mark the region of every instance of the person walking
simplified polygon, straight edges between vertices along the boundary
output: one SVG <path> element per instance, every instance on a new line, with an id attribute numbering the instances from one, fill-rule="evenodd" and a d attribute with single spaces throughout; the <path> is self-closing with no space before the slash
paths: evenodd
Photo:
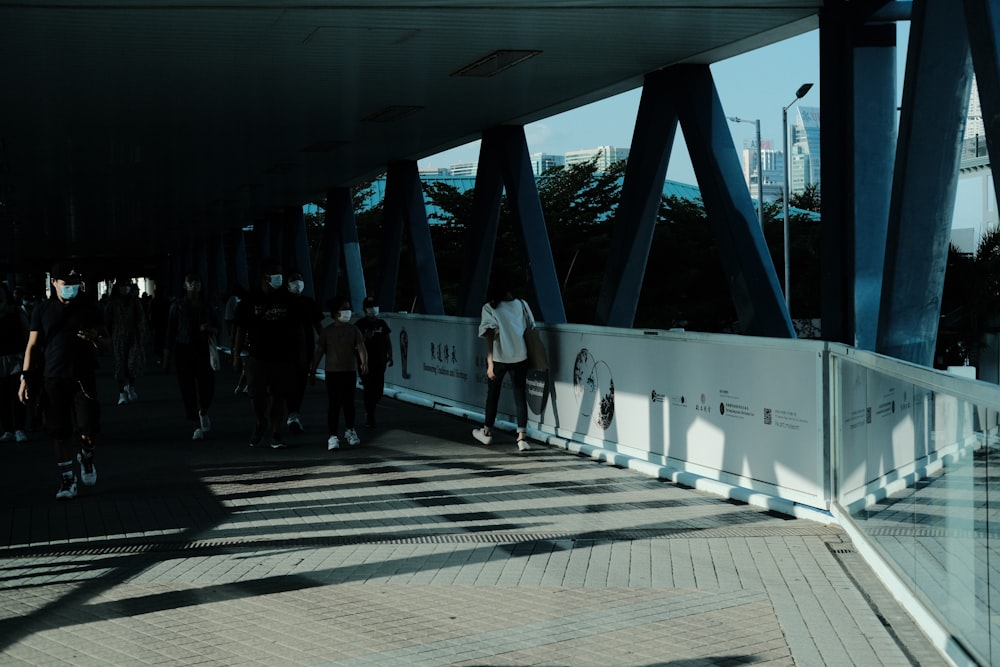
<path id="1" fill-rule="evenodd" d="M 241 283 L 235 283 L 231 293 L 224 306 L 223 318 L 227 340 L 227 344 L 232 352 L 236 337 L 236 325 L 235 323 L 236 313 L 240 300 L 246 296 L 247 290 Z M 243 370 L 240 374 L 236 385 L 233 392 L 235 396 L 248 393 L 244 366 Z"/>
<path id="2" fill-rule="evenodd" d="M 386 367 L 394 364 L 390 336 L 391 330 L 388 324 L 378 317 L 379 311 L 374 298 L 369 296 L 363 300 L 364 316 L 355 323 L 363 335 L 366 349 L 368 366 L 367 373 L 361 375 L 363 390 L 363 402 L 366 414 L 365 427 L 376 428 L 375 414 L 376 406 L 384 394 L 385 373 Z"/>
<path id="3" fill-rule="evenodd" d="M 107 328 L 111 335 L 111 346 L 114 365 L 114 376 L 118 385 L 119 392 L 118 405 L 123 405 L 139 400 L 135 382 L 145 373 L 145 352 L 148 336 L 147 320 L 135 286 L 126 278 L 119 278 L 114 285 L 107 303 L 106 322 Z"/>
<path id="4" fill-rule="evenodd" d="M 96 371 L 98 364 L 98 351 L 109 348 L 107 331 L 96 303 L 81 292 L 82 275 L 70 264 L 57 264 L 50 273 L 53 296 L 34 309 L 24 359 L 18 394 L 21 403 L 26 405 L 36 392 L 45 391 L 44 414 L 46 426 L 54 440 L 57 462 L 61 483 L 55 498 L 62 500 L 76 498 L 78 487 L 75 466 L 80 465 L 79 481 L 85 486 L 94 486 L 97 481 L 95 453 L 100 432 L 100 407 L 97 396 Z"/>
<path id="5" fill-rule="evenodd" d="M 185 297 L 172 304 L 168 317 L 166 331 L 166 347 L 163 352 L 163 362 L 165 371 L 174 363 L 186 417 L 194 426 L 192 440 L 202 440 L 211 429 L 211 421 L 208 413 L 214 396 L 215 384 L 215 373 L 210 362 L 210 347 L 216 345 L 216 337 L 220 326 L 219 314 L 216 308 L 202 297 L 200 276 L 192 271 L 184 276 Z"/>
<path id="6" fill-rule="evenodd" d="M 24 351 L 29 335 L 29 321 L 9 290 L 6 285 L 0 284 L 0 442 L 15 441 L 19 443 L 27 441 L 27 435 L 25 430 L 27 409 L 18 398 L 19 378 L 22 372 Z"/>
<path id="7" fill-rule="evenodd" d="M 330 302 L 334 321 L 322 330 L 318 339 L 309 373 L 310 382 L 314 382 L 318 366 L 325 356 L 325 381 L 328 399 L 327 413 L 328 425 L 328 451 L 340 448 L 338 433 L 340 411 L 343 411 L 345 428 L 344 437 L 350 447 L 360 445 L 360 439 L 355 429 L 355 393 L 357 373 L 366 374 L 368 361 L 363 335 L 359 329 L 350 322 L 352 314 L 350 301 L 345 298 Z"/>
<path id="8" fill-rule="evenodd" d="M 302 325 L 306 349 L 311 352 L 314 348 L 317 336 L 322 330 L 323 314 L 315 300 L 303 293 L 305 285 L 302 273 L 297 269 L 290 269 L 286 275 L 287 287 L 289 292 L 297 302 L 302 316 Z M 298 369 L 295 380 L 295 384 L 289 397 L 287 406 L 288 412 L 286 424 L 291 432 L 300 433 L 304 430 L 300 414 L 308 380 L 309 358 L 305 357 L 303 365 Z"/>
<path id="9" fill-rule="evenodd" d="M 263 259 L 261 285 L 239 302 L 235 318 L 236 338 L 233 349 L 233 369 L 239 374 L 245 365 L 248 390 L 256 421 L 250 444 L 253 448 L 262 445 L 266 432 L 270 429 L 270 447 L 277 449 L 286 447 L 282 434 L 287 401 L 295 385 L 296 374 L 306 363 L 307 355 L 298 304 L 284 287 L 281 263 L 272 258 Z M 244 349 L 249 352 L 245 359 L 241 356 Z"/>
<path id="10" fill-rule="evenodd" d="M 514 397 L 517 432 L 517 444 L 520 451 L 530 450 L 526 432 L 527 422 L 527 404 L 526 383 L 528 367 L 528 354 L 523 333 L 535 324 L 532 313 L 525 301 L 513 298 L 507 278 L 498 275 L 491 281 L 487 302 L 482 309 L 478 335 L 486 341 L 486 354 L 488 384 L 484 426 L 473 430 L 474 438 L 485 445 L 492 444 L 492 432 L 497 413 L 503 379 L 509 372 Z"/>

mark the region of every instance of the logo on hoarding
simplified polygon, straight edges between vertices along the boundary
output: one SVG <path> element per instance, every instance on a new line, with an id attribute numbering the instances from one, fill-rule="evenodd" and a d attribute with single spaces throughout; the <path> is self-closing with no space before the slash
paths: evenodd
<path id="1" fill-rule="evenodd" d="M 614 418 L 615 404 L 614 405 L 615 394 L 614 383 L 610 368 L 606 362 L 597 359 L 584 347 L 578 353 L 574 364 L 573 379 L 573 389 L 582 415 L 592 419 L 594 423 L 604 429 L 609 427 Z"/>

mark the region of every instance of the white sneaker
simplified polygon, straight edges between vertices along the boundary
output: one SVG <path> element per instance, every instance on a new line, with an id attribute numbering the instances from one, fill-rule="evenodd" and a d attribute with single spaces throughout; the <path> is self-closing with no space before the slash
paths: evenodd
<path id="1" fill-rule="evenodd" d="M 75 498 L 77 495 L 77 483 L 75 475 L 62 475 L 61 486 L 56 495 L 56 499 L 63 500 Z"/>
<path id="2" fill-rule="evenodd" d="M 125 405 L 129 402 L 128 394 L 124 391 L 120 392 L 117 404 L 120 406 Z"/>
<path id="3" fill-rule="evenodd" d="M 492 442 L 492 435 L 486 432 L 485 428 L 477 428 L 472 431 L 473 437 L 483 444 L 486 445 L 490 445 Z"/>
<path id="4" fill-rule="evenodd" d="M 17 430 L 14 435 L 16 442 L 21 443 L 28 441 L 28 437 L 24 430 Z"/>
<path id="5" fill-rule="evenodd" d="M 14 434 L 10 432 L 4 432 L 0 437 L 0 442 L 6 442 L 10 441 L 14 438 Z"/>
<path id="6" fill-rule="evenodd" d="M 196 428 L 192 436 L 192 441 L 203 440 L 204 438 L 204 433 L 202 428 Z"/>
<path id="7" fill-rule="evenodd" d="M 203 433 L 208 433 L 211 429 L 211 420 L 207 414 L 199 414 L 199 422 L 200 426 L 199 430 Z"/>
<path id="8" fill-rule="evenodd" d="M 139 396 L 135 388 L 131 385 L 126 385 L 126 389 L 129 401 L 134 402 L 138 400 Z"/>
<path id="9" fill-rule="evenodd" d="M 361 444 L 361 441 L 355 429 L 347 429 L 345 432 L 345 437 L 347 441 L 350 446 L 356 446 Z"/>
<path id="10" fill-rule="evenodd" d="M 518 439 L 517 444 L 519 451 L 530 451 L 531 447 L 527 439 Z"/>
<path id="11" fill-rule="evenodd" d="M 81 452 L 77 454 L 77 459 L 81 467 L 80 481 L 86 486 L 95 486 L 97 479 L 96 467 L 93 461 L 93 455 L 88 459 L 84 459 Z"/>
<path id="12" fill-rule="evenodd" d="M 340 448 L 340 443 L 339 438 L 335 435 L 333 435 L 328 438 L 328 450 L 334 450 Z"/>

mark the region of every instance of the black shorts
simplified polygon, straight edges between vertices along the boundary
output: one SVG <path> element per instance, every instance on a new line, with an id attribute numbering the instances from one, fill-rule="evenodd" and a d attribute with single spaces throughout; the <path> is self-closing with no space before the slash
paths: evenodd
<path id="1" fill-rule="evenodd" d="M 269 396 L 286 398 L 294 393 L 299 375 L 305 372 L 294 362 L 281 362 L 265 361 L 250 357 L 245 360 L 245 365 L 248 393 L 251 398 Z"/>
<path id="2" fill-rule="evenodd" d="M 45 401 L 44 414 L 46 430 L 53 438 L 62 439 L 71 438 L 74 433 L 92 438 L 100 434 L 100 406 L 97 398 L 96 379 L 92 377 L 82 379 L 44 378 Z"/>

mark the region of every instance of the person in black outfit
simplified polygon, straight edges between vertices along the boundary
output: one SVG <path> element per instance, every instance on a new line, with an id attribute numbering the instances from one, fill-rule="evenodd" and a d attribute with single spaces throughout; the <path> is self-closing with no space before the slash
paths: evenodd
<path id="1" fill-rule="evenodd" d="M 0 442 L 15 441 L 21 443 L 28 439 L 25 431 L 26 417 L 26 408 L 18 399 L 19 377 L 22 372 L 24 349 L 28 338 L 29 322 L 5 284 L 0 284 Z"/>
<path id="2" fill-rule="evenodd" d="M 390 336 L 391 330 L 388 324 L 378 317 L 379 308 L 375 304 L 375 299 L 369 296 L 363 300 L 364 316 L 355 323 L 363 334 L 367 353 L 368 363 L 367 373 L 360 376 L 363 386 L 363 400 L 366 413 L 366 427 L 375 428 L 375 408 L 384 393 L 385 368 L 394 364 Z"/>
<path id="3" fill-rule="evenodd" d="M 271 258 L 263 260 L 261 286 L 247 295 L 238 305 L 235 319 L 236 337 L 233 349 L 234 370 L 238 373 L 242 370 L 244 361 L 240 354 L 248 348 L 248 356 L 245 361 L 248 390 L 256 419 L 256 423 L 250 443 L 251 447 L 261 445 L 269 425 L 271 432 L 271 447 L 277 449 L 286 447 L 281 433 L 288 398 L 294 389 L 299 371 L 307 362 L 302 321 L 298 303 L 283 286 L 282 264 Z"/>
<path id="4" fill-rule="evenodd" d="M 168 317 L 166 335 L 166 347 L 163 352 L 164 370 L 174 363 L 186 416 L 194 425 L 192 440 L 202 440 L 212 427 L 208 412 L 214 396 L 215 376 L 210 363 L 209 346 L 215 344 L 214 337 L 220 329 L 219 311 L 202 297 L 200 276 L 192 271 L 184 276 L 185 297 L 172 304 Z"/>
<path id="5" fill-rule="evenodd" d="M 286 275 L 286 284 L 289 292 L 298 303 L 301 314 L 305 349 L 311 352 L 315 346 L 316 337 L 322 330 L 323 313 L 314 299 L 303 294 L 305 285 L 301 271 L 297 269 L 290 269 Z M 293 433 L 301 433 L 303 429 L 300 413 L 308 381 L 309 367 L 309 358 L 307 353 L 306 358 L 306 365 L 300 368 L 296 379 L 296 383 L 288 400 L 288 417 L 285 423 Z"/>
<path id="6" fill-rule="evenodd" d="M 94 453 L 100 432 L 100 406 L 97 398 L 96 375 L 99 348 L 107 352 L 110 347 L 102 316 L 95 302 L 80 292 L 82 277 L 75 267 L 68 264 L 57 264 L 51 272 L 52 298 L 38 305 L 33 312 L 18 394 L 22 403 L 26 403 L 39 388 L 36 378 L 42 378 L 45 397 L 44 415 L 46 427 L 55 441 L 57 461 L 62 481 L 56 499 L 71 499 L 77 495 L 76 463 L 80 463 L 80 481 L 86 486 L 93 486 L 97 480 Z M 44 354 L 40 366 L 36 368 L 37 351 L 44 349 Z"/>

